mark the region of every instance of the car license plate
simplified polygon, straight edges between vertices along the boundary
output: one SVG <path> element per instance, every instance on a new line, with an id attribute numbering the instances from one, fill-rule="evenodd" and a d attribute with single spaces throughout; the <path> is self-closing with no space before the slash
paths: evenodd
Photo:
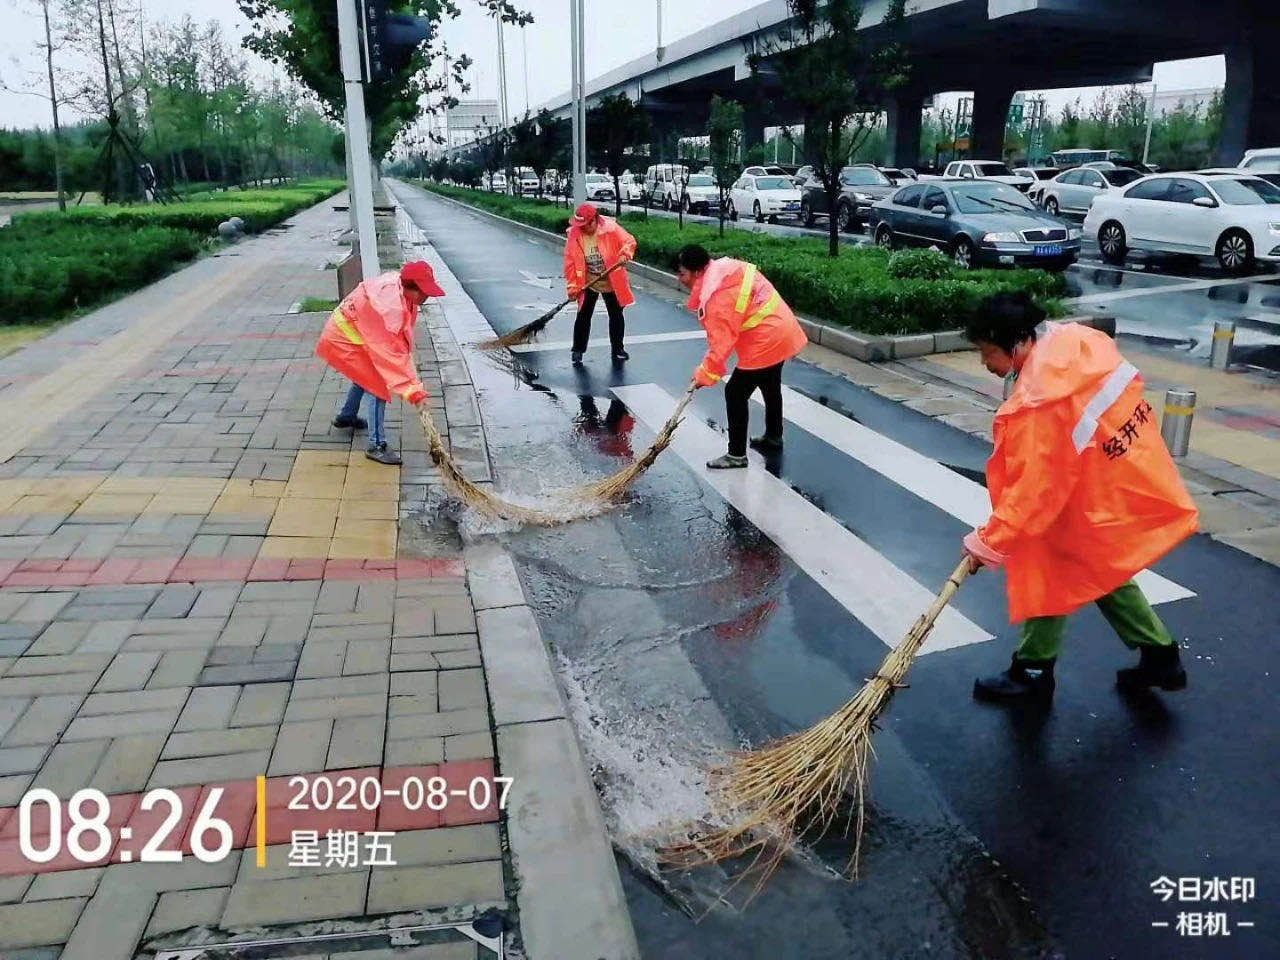
<path id="1" fill-rule="evenodd" d="M 791 210 L 799 209 L 800 204 L 797 202 L 787 202 L 784 209 Z"/>
<path id="2" fill-rule="evenodd" d="M 1044 245 L 1036 245 L 1033 251 L 1033 255 L 1038 256 L 1059 256 L 1063 254 L 1063 248 L 1061 244 L 1046 244 Z"/>

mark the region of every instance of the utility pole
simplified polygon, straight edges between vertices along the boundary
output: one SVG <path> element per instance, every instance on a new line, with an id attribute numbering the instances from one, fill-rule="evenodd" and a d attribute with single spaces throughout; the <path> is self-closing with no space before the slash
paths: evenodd
<path id="1" fill-rule="evenodd" d="M 1144 148 L 1142 162 L 1145 165 L 1148 161 L 1153 125 L 1155 109 L 1156 86 L 1153 82 L 1147 110 L 1147 119 Z"/>
<path id="2" fill-rule="evenodd" d="M 524 80 L 525 113 L 528 114 L 530 107 L 528 77 L 527 46 L 527 27 L 521 27 L 522 50 L 522 61 Z"/>
<path id="3" fill-rule="evenodd" d="M 583 0 L 570 0 L 571 28 L 572 96 L 572 138 L 573 192 L 576 205 L 586 200 L 585 182 L 586 168 L 584 46 L 584 11 Z"/>
<path id="4" fill-rule="evenodd" d="M 509 125 L 505 55 L 503 24 L 500 13 L 495 16 L 497 27 L 497 44 L 499 87 L 500 113 L 502 128 L 505 132 Z"/>
<path id="5" fill-rule="evenodd" d="M 665 48 L 662 41 L 662 8 L 663 0 L 656 0 L 656 17 L 657 21 L 656 44 L 656 48 L 655 52 L 657 61 L 661 63 L 665 54 Z"/>
<path id="6" fill-rule="evenodd" d="M 355 215 L 363 279 L 371 279 L 380 273 L 377 249 L 373 202 L 368 126 L 364 101 L 356 4 L 358 0 L 337 0 L 340 47 L 340 60 L 345 92 L 345 114 L 348 154 L 349 203 Z"/>

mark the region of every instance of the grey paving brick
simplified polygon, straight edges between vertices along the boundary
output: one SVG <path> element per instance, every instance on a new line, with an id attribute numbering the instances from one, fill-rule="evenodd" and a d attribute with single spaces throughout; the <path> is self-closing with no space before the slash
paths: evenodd
<path id="1" fill-rule="evenodd" d="M 218 618 L 229 616 L 237 606 L 237 601 L 241 588 L 240 584 L 201 585 L 199 596 L 190 612 L 190 617 Z"/>
<path id="2" fill-rule="evenodd" d="M 406 637 L 397 636 L 393 640 L 393 653 L 435 653 L 449 651 L 479 649 L 478 635 L 474 633 L 444 634 L 436 636 Z"/>
<path id="3" fill-rule="evenodd" d="M 427 693 L 421 694 L 392 696 L 388 702 L 388 716 L 393 717 L 404 716 L 427 713 L 436 713 L 438 709 L 438 701 L 434 689 Z"/>
<path id="4" fill-rule="evenodd" d="M 471 667 L 482 667 L 482 662 L 479 650 L 463 650 L 461 651 L 443 651 L 435 654 L 436 659 L 442 669 L 450 670 Z"/>
<path id="5" fill-rule="evenodd" d="M 379 693 L 386 694 L 389 688 L 389 677 L 384 673 L 349 677 L 299 680 L 294 683 L 291 695 L 292 700 L 300 700 Z"/>
<path id="6" fill-rule="evenodd" d="M 359 584 L 354 581 L 327 580 L 323 582 L 317 598 L 314 610 L 316 615 L 335 614 L 354 612 Z"/>
<path id="7" fill-rule="evenodd" d="M 221 919 L 221 927 L 237 928 L 279 923 L 364 916 L 370 870 L 362 869 L 343 873 L 278 880 L 237 882 L 232 888 Z"/>
<path id="8" fill-rule="evenodd" d="M 370 766 L 377 766 L 382 761 L 385 726 L 385 719 L 379 716 L 342 718 L 335 720 L 326 763 L 324 769 L 328 770 Z"/>
<path id="9" fill-rule="evenodd" d="M 381 611 L 388 612 L 392 610 L 395 596 L 395 581 L 370 581 L 360 583 L 355 610 L 360 612 Z"/>
<path id="10" fill-rule="evenodd" d="M 149 938 L 198 926 L 216 926 L 223 912 L 231 887 L 217 887 L 205 889 L 168 891 L 160 895 L 145 932 L 145 937 Z"/>
<path id="11" fill-rule="evenodd" d="M 141 618 L 149 605 L 149 601 L 138 603 L 104 604 L 100 603 L 76 603 L 68 605 L 60 611 L 59 618 L 69 620 L 90 620 L 135 619 Z"/>
<path id="12" fill-rule="evenodd" d="M 345 658 L 347 643 L 341 639 L 331 641 L 309 641 L 304 644 L 297 668 L 296 677 L 300 678 L 332 677 L 340 675 Z"/>
<path id="13" fill-rule="evenodd" d="M 27 651 L 28 655 L 53 655 L 70 653 L 76 649 L 92 626 L 90 623 L 78 622 L 55 621 L 49 624 Z"/>
<path id="14" fill-rule="evenodd" d="M 392 672 L 414 672 L 439 669 L 440 664 L 435 654 L 427 653 L 393 653 L 390 659 L 390 668 Z"/>
<path id="15" fill-rule="evenodd" d="M 393 696 L 436 694 L 437 688 L 437 673 L 433 671 L 416 671 L 395 674 L 390 679 L 390 691 Z"/>
<path id="16" fill-rule="evenodd" d="M 384 763 L 386 767 L 426 765 L 444 763 L 444 744 L 442 738 L 421 737 L 412 739 L 396 740 L 388 740 L 385 746 Z"/>
<path id="17" fill-rule="evenodd" d="M 72 601 L 76 594 L 71 593 L 50 592 L 49 593 L 31 594 L 23 605 L 7 618 L 9 622 L 20 623 L 43 623 L 55 620 Z"/>
<path id="18" fill-rule="evenodd" d="M 90 673 L 72 673 L 49 676 L 19 677 L 8 677 L 0 678 L 0 697 L 24 697 L 63 694 L 84 693 L 91 689 L 99 675 L 97 671 Z"/>
<path id="19" fill-rule="evenodd" d="M 126 640 L 123 648 L 130 651 L 159 651 L 166 652 L 176 649 L 194 649 L 209 650 L 217 643 L 219 631 L 215 630 L 192 631 L 170 634 L 148 634 L 136 633 Z"/>
<path id="20" fill-rule="evenodd" d="M 441 710 L 456 710 L 471 707 L 478 707 L 487 705 L 484 674 L 481 669 L 468 669 L 441 671 L 438 678 L 438 693 Z"/>
<path id="21" fill-rule="evenodd" d="M 36 877 L 25 898 L 28 902 L 93 896 L 105 868 L 98 867 L 63 871 L 42 874 Z"/>
<path id="22" fill-rule="evenodd" d="M 505 894 L 500 859 L 438 866 L 381 868 L 373 871 L 368 897 L 368 911 L 372 914 L 463 905 L 473 905 L 504 902 Z"/>
<path id="23" fill-rule="evenodd" d="M 490 758 L 494 756 L 494 748 L 492 736 L 488 731 L 446 736 L 444 745 L 446 762 Z"/>
<path id="24" fill-rule="evenodd" d="M 18 699 L 0 701 L 0 705 L 8 703 L 30 703 L 27 708 L 9 729 L 2 742 L 5 747 L 55 743 L 84 700 L 83 694 L 63 694 L 38 697 L 28 702 Z"/>
<path id="25" fill-rule="evenodd" d="M 93 688 L 97 692 L 138 690 L 144 687 L 154 671 L 161 658 L 161 653 L 157 651 L 129 652 L 117 654 Z"/>
<path id="26" fill-rule="evenodd" d="M 233 685 L 196 688 L 192 690 L 186 705 L 174 728 L 175 732 L 187 732 L 197 730 L 213 730 L 225 728 L 231 724 L 233 712 L 241 695 L 241 688 Z"/>
<path id="27" fill-rule="evenodd" d="M 279 725 L 283 719 L 291 685 L 287 683 L 265 683 L 244 687 L 228 726 L 236 727 L 266 724 Z"/>
<path id="28" fill-rule="evenodd" d="M 265 643 L 254 649 L 252 657 L 252 662 L 273 662 L 290 661 L 296 663 L 301 655 L 302 644 Z"/>
<path id="29" fill-rule="evenodd" d="M 256 647 L 246 646 L 226 646 L 220 645 L 215 647 L 209 653 L 205 663 L 209 666 L 222 666 L 245 663 L 253 661 Z"/>
<path id="30" fill-rule="evenodd" d="M 175 716 L 185 704 L 188 696 L 188 689 L 169 688 L 133 692 L 93 693 L 86 698 L 80 712 L 80 716 L 90 716 L 145 711 L 173 710 Z"/>
<path id="31" fill-rule="evenodd" d="M 109 744 L 107 739 L 74 742 L 62 742 L 54 746 L 41 769 L 31 781 L 31 788 L 44 787 L 51 790 L 60 797 L 67 798 L 77 790 L 90 785 L 90 780 Z"/>
<path id="32" fill-rule="evenodd" d="M 362 716 L 385 716 L 387 699 L 385 693 L 364 695 L 337 697 L 329 697 L 291 701 L 286 709 L 285 720 L 289 722 L 314 719 Z"/>
<path id="33" fill-rule="evenodd" d="M 77 652 L 95 652 L 116 653 L 121 649 L 135 627 L 137 622 L 129 620 L 108 620 L 90 624 L 82 640 L 76 648 Z"/>
<path id="34" fill-rule="evenodd" d="M 127 957 L 132 956 L 141 939 L 147 920 L 156 902 L 156 893 L 143 887 L 108 886 L 103 878 L 98 892 L 87 904 L 61 955 L 59 960 L 101 960 L 106 957 Z"/>
<path id="35" fill-rule="evenodd" d="M 65 654 L 63 655 L 41 656 L 26 655 L 20 658 L 10 666 L 6 673 L 6 677 L 33 676 L 45 676 L 55 674 L 101 672 L 111 660 L 110 655 L 98 654 Z"/>
<path id="36" fill-rule="evenodd" d="M 285 722 L 280 728 L 267 774 L 272 776 L 324 770 L 334 721 L 329 718 L 296 722 Z"/>
<path id="37" fill-rule="evenodd" d="M 150 604 L 158 597 L 163 588 L 157 585 L 126 585 L 124 586 L 91 586 L 80 589 L 75 601 L 76 606 L 87 604 L 98 605 L 121 605 Z"/>
<path id="38" fill-rule="evenodd" d="M 435 598 L 432 603 L 434 614 L 434 634 L 451 634 L 473 632 L 477 630 L 475 614 L 469 598 L 465 597 L 454 598 L 450 597 Z"/>
<path id="39" fill-rule="evenodd" d="M 255 684 L 289 680 L 294 676 L 295 663 L 289 662 L 255 662 L 203 668 L 199 677 L 198 685 Z"/>
<path id="40" fill-rule="evenodd" d="M 321 581 L 274 581 L 252 582 L 245 584 L 240 596 L 241 601 L 315 601 L 321 592 Z"/>
<path id="41" fill-rule="evenodd" d="M 429 714 L 395 717 L 388 720 L 388 739 L 395 740 L 416 737 L 441 737 L 489 730 L 489 715 L 487 710 L 472 708 Z"/>
<path id="42" fill-rule="evenodd" d="M 144 789 L 167 738 L 162 733 L 119 737 L 113 739 L 92 779 L 92 785 L 108 794 L 140 791 Z"/>
<path id="43" fill-rule="evenodd" d="M 20 902 L 34 879 L 32 875 L 15 875 L 0 877 L 0 904 Z"/>
<path id="44" fill-rule="evenodd" d="M 104 715 L 86 716 L 82 715 L 73 720 L 61 737 L 63 742 L 127 736 L 137 734 L 160 733 L 168 734 L 175 722 L 179 711 L 175 709 L 153 711 L 143 711 Z"/>
<path id="45" fill-rule="evenodd" d="M 190 616 L 184 619 L 167 619 L 161 618 L 141 621 L 135 624 L 130 635 L 139 636 L 152 634 L 169 636 L 187 633 L 219 633 L 226 624 L 225 617 L 202 617 Z"/>
<path id="46" fill-rule="evenodd" d="M 187 584 L 168 584 L 163 588 L 146 613 L 145 618 L 180 618 L 188 616 L 200 592 L 194 586 Z"/>
<path id="47" fill-rule="evenodd" d="M 0 700 L 0 745 L 3 745 L 6 737 L 12 728 L 18 723 L 20 718 L 32 702 L 31 698 L 12 697 Z"/>
<path id="48" fill-rule="evenodd" d="M 288 644 L 300 646 L 305 642 L 310 626 L 310 618 L 303 616 L 276 616 L 271 618 L 264 637 L 264 644 Z"/>
<path id="49" fill-rule="evenodd" d="M 243 752 L 269 750 L 274 746 L 277 734 L 277 726 L 259 726 L 220 730 L 208 730 L 170 734 L 160 755 L 163 760 L 213 756 Z"/>
<path id="50" fill-rule="evenodd" d="M 226 624 L 217 641 L 219 646 L 256 646 L 262 642 L 269 621 L 268 617 L 232 617 Z"/>
<path id="51" fill-rule="evenodd" d="M 15 774 L 34 773 L 39 769 L 45 758 L 48 749 L 45 745 L 36 746 L 0 748 L 0 775 L 6 776 Z"/>
<path id="52" fill-rule="evenodd" d="M 62 899 L 0 906 L 0 947 L 11 949 L 61 944 L 67 941 L 87 901 L 83 898 Z"/>
<path id="53" fill-rule="evenodd" d="M 255 617 L 284 616 L 301 616 L 310 617 L 313 612 L 313 601 L 283 601 L 261 600 L 259 601 L 241 601 L 236 603 L 231 615 L 237 617 L 246 616 Z"/>
<path id="54" fill-rule="evenodd" d="M 271 751 L 264 750 L 198 758 L 167 760 L 158 761 L 146 788 L 203 784 L 222 781 L 244 780 L 266 770 Z"/>
<path id="55" fill-rule="evenodd" d="M 376 673 L 385 674 L 389 671 L 390 639 L 384 640 L 360 640 L 348 642 L 347 652 L 342 671 L 345 676 Z"/>
<path id="56" fill-rule="evenodd" d="M 359 612 L 351 611 L 332 613 L 318 613 L 313 616 L 310 625 L 311 629 L 326 628 L 355 628 L 375 624 L 390 625 L 391 621 L 390 606 L 376 611 Z"/>
<path id="57" fill-rule="evenodd" d="M 154 689 L 173 687 L 190 687 L 196 685 L 207 656 L 207 651 L 203 649 L 170 651 L 162 655 L 155 671 L 146 684 L 147 688 Z"/>
<path id="58" fill-rule="evenodd" d="M 366 640 L 389 640 L 391 635 L 391 623 L 385 622 L 333 627 L 318 627 L 312 626 L 307 635 L 307 643 L 339 640 L 348 642 Z"/>
<path id="59" fill-rule="evenodd" d="M 489 823 L 452 827 L 440 827 L 424 830 L 398 832 L 391 842 L 393 853 L 392 859 L 400 866 L 421 866 L 500 859 L 501 855 L 500 839 L 497 824 Z"/>

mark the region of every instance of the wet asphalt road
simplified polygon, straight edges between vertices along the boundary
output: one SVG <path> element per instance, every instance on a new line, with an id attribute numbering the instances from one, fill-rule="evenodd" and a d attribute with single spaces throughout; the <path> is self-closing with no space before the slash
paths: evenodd
<path id="1" fill-rule="evenodd" d="M 725 878 L 698 874 L 649 877 L 644 829 L 698 807 L 688 791 L 698 749 L 776 736 L 804 727 L 834 709 L 876 668 L 887 646 L 817 582 L 806 567 L 715 491 L 672 449 L 647 474 L 626 506 L 590 521 L 505 535 L 565 682 L 623 859 L 624 883 L 645 957 L 1255 957 L 1280 955 L 1280 856 L 1266 840 L 1278 818 L 1275 598 L 1280 574 L 1267 564 L 1200 536 L 1185 543 L 1155 569 L 1197 595 L 1157 607 L 1183 648 L 1191 684 L 1186 692 L 1125 701 L 1113 690 L 1113 671 L 1132 659 L 1092 608 L 1076 615 L 1060 667 L 1057 699 L 1048 716 L 1018 715 L 974 703 L 969 696 L 974 675 L 1003 668 L 1013 645 L 999 578 L 985 573 L 968 582 L 955 601 L 958 612 L 998 638 L 921 655 L 882 724 L 861 880 L 845 884 L 820 868 L 841 869 L 849 849 L 837 839 L 819 846 L 816 863 L 788 863 L 746 911 L 719 906 L 695 924 L 676 904 L 706 909 Z M 696 339 L 630 345 L 631 362 L 614 369 L 600 347 L 575 371 L 564 349 L 521 355 L 537 378 L 477 374 L 495 466 L 503 488 L 524 491 L 607 475 L 652 438 L 610 391 L 654 383 L 675 399 L 702 353 Z M 801 497 L 931 591 L 954 565 L 966 524 L 789 422 L 786 453 L 768 466 L 785 485 L 777 509 Z M 521 324 L 561 296 L 559 252 L 417 190 L 396 186 L 402 200 L 481 311 L 499 332 Z M 981 475 L 986 444 L 804 363 L 791 363 L 784 378 L 789 387 L 953 470 L 957 484 Z M 1259 898 L 1244 906 L 1162 903 L 1149 886 L 1161 877 L 1255 877 Z M 653 288 L 627 310 L 629 335 L 690 330 L 695 325 L 672 291 Z M 1151 924 L 1176 921 L 1179 910 L 1227 910 L 1232 937 L 1192 940 Z M 725 422 L 719 390 L 699 391 L 685 433 Z M 1223 285 L 1148 298 L 1194 303 Z M 573 320 L 566 312 L 544 335 L 549 341 L 567 340 Z"/>

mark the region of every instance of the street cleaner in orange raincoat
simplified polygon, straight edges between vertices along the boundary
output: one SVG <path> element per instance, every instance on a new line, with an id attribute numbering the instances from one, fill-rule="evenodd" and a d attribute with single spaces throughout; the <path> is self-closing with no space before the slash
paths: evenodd
<path id="1" fill-rule="evenodd" d="M 335 309 L 323 329 L 315 352 L 325 363 L 353 382 L 345 401 L 333 423 L 335 427 L 357 429 L 369 426 L 367 458 L 393 466 L 402 460 L 388 447 L 384 432 L 385 406 L 392 393 L 415 406 L 425 401 L 427 395 L 417 373 L 413 357 L 413 332 L 419 308 L 426 298 L 444 296 L 429 265 L 422 260 L 407 263 L 397 272 L 387 272 L 360 283 Z M 370 425 L 357 416 L 365 393 L 371 396 Z"/>
<path id="2" fill-rule="evenodd" d="M 568 298 L 577 298 L 579 308 L 574 325 L 571 360 L 575 366 L 580 364 L 589 340 L 592 315 L 598 298 L 603 299 L 608 317 L 612 360 L 617 365 L 630 359 L 624 347 L 625 327 L 624 308 L 632 304 L 634 299 L 623 264 L 635 258 L 636 239 L 614 219 L 601 215 L 592 203 L 582 203 L 570 218 L 563 258 L 563 270 Z"/>
<path id="3" fill-rule="evenodd" d="M 699 389 L 719 382 L 725 376 L 729 355 L 736 353 L 738 362 L 724 389 L 729 430 L 728 453 L 706 463 L 709 469 L 745 469 L 750 395 L 759 388 L 765 404 L 765 434 L 750 441 L 752 447 L 766 454 L 779 452 L 783 446 L 782 370 L 784 362 L 798 355 L 808 341 L 794 314 L 769 281 L 752 264 L 728 258 L 712 259 L 704 248 L 693 243 L 682 248 L 677 255 L 677 278 L 691 293 L 686 306 L 695 312 L 706 333 L 708 346 L 704 358 L 694 372 L 693 381 Z"/>
<path id="4" fill-rule="evenodd" d="M 987 522 L 964 538 L 964 551 L 980 565 L 1005 568 L 1010 620 L 1021 625 L 1021 640 L 1006 672 L 975 681 L 974 696 L 982 700 L 1049 702 L 1055 689 L 1054 668 L 1066 629 L 1067 614 L 1093 601 L 1127 647 L 1140 651 L 1138 665 L 1117 671 L 1117 685 L 1122 691 L 1179 690 L 1187 684 L 1177 645 L 1132 578 L 1198 529 L 1196 509 L 1163 442 L 1152 408 L 1143 398 L 1141 377 L 1106 334 L 1075 323 L 1044 323 L 1045 313 L 1024 293 L 1002 293 L 985 300 L 967 330 L 989 372 L 1001 377 L 1016 376 L 1012 393 L 997 411 L 993 427 L 994 450 L 985 470 L 993 512 Z"/>

